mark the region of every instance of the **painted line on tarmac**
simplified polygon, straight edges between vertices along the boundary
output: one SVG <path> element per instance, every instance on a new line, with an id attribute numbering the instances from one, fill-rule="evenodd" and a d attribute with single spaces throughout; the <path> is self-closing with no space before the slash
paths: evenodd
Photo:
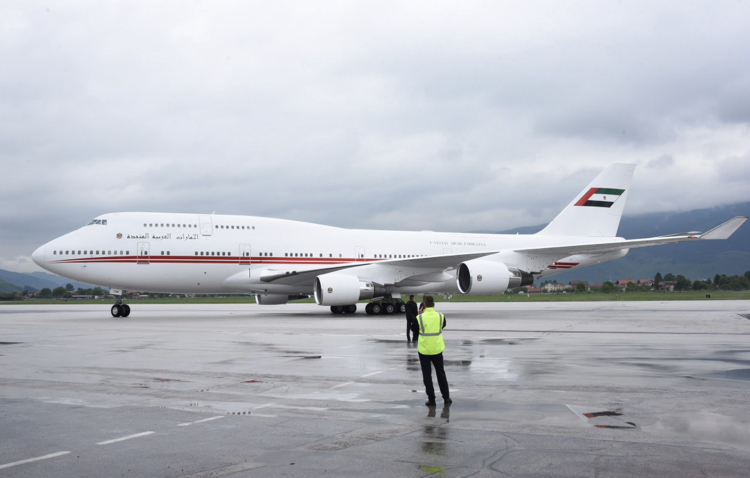
<path id="1" fill-rule="evenodd" d="M 370 373 L 360 376 L 360 378 L 364 378 L 368 377 L 382 373 L 384 372 L 382 371 L 378 371 Z"/>
<path id="2" fill-rule="evenodd" d="M 65 455 L 70 453 L 70 451 L 64 451 L 37 457 L 19 461 L 6 464 L 0 465 L 0 469 L 10 468 L 11 467 L 33 462 L 39 461 Z"/>
<path id="3" fill-rule="evenodd" d="M 178 424 L 177 426 L 188 426 L 192 425 L 219 419 L 224 418 L 224 416 L 216 416 L 212 417 L 192 422 Z"/>
<path id="4" fill-rule="evenodd" d="M 144 432 L 115 439 L 96 443 L 98 445 L 106 445 L 127 440 L 145 436 L 155 433 L 156 432 L 150 431 L 146 431 L 148 432 Z"/>
<path id="5" fill-rule="evenodd" d="M 348 385 L 355 383 L 353 382 L 346 382 L 330 387 L 333 389 L 339 388 Z"/>

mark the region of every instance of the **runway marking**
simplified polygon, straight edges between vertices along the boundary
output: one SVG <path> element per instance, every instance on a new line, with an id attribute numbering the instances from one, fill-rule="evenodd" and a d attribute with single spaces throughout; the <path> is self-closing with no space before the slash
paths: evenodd
<path id="1" fill-rule="evenodd" d="M 224 416 L 215 416 L 213 417 L 212 417 L 192 422 L 178 424 L 177 426 L 189 426 L 195 424 L 206 422 L 219 419 L 224 418 Z"/>
<path id="2" fill-rule="evenodd" d="M 361 376 L 360 378 L 364 378 L 375 375 L 382 373 L 384 372 L 380 371 L 377 371 L 375 372 L 369 373 Z"/>
<path id="3" fill-rule="evenodd" d="M 154 431 L 146 431 L 148 432 L 144 432 L 115 439 L 101 442 L 97 443 L 97 445 L 106 445 L 127 440 L 140 437 L 149 435 L 155 433 Z"/>
<path id="4" fill-rule="evenodd" d="M 346 383 L 339 384 L 332 387 L 331 388 L 333 389 L 341 387 L 355 383 L 353 382 L 344 382 Z"/>
<path id="5" fill-rule="evenodd" d="M 267 404 L 263 404 L 256 407 L 251 408 L 251 410 L 256 410 L 268 407 L 274 406 L 276 404 L 274 403 L 265 403 Z"/>
<path id="6" fill-rule="evenodd" d="M 0 465 L 0 469 L 3 469 L 24 464 L 38 461 L 52 458 L 68 454 L 71 452 L 69 451 L 64 451 L 37 457 L 23 460 L 2 465 Z"/>

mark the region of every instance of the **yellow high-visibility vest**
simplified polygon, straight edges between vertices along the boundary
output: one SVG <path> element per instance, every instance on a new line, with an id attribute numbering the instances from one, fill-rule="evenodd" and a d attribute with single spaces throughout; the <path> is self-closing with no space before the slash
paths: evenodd
<path id="1" fill-rule="evenodd" d="M 444 314 L 436 312 L 433 308 L 427 308 L 424 312 L 417 317 L 419 327 L 418 352 L 424 355 L 436 355 L 440 353 L 446 348 L 443 340 L 442 333 Z"/>

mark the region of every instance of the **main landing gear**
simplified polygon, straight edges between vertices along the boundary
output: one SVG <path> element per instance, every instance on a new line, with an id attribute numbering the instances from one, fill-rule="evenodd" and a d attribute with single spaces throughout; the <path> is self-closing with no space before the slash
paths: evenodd
<path id="1" fill-rule="evenodd" d="M 331 306 L 330 308 L 332 313 L 335 314 L 352 314 L 356 313 L 357 307 L 355 303 L 354 305 L 340 306 Z"/>
<path id="2" fill-rule="evenodd" d="M 111 313 L 113 317 L 128 317 L 130 314 L 130 308 L 127 304 L 123 304 L 121 298 L 118 298 L 116 304 L 111 307 Z"/>
<path id="3" fill-rule="evenodd" d="M 382 299 L 384 300 L 375 301 L 368 303 L 365 309 L 367 315 L 381 315 L 406 314 L 406 304 L 399 299 Z"/>

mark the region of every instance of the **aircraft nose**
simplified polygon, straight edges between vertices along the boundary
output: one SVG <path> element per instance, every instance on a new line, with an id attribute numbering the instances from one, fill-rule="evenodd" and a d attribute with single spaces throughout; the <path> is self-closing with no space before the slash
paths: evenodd
<path id="1" fill-rule="evenodd" d="M 41 267 L 45 267 L 45 249 L 46 245 L 43 245 L 35 250 L 32 254 L 32 259 L 35 263 Z"/>

